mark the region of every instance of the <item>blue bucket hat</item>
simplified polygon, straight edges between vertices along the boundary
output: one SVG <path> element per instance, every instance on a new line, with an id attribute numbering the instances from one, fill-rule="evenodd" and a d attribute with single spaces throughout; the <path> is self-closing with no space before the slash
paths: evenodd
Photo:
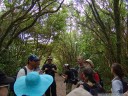
<path id="1" fill-rule="evenodd" d="M 29 56 L 28 59 L 28 60 L 33 61 L 39 61 L 40 60 L 39 57 L 33 54 Z"/>
<path id="2" fill-rule="evenodd" d="M 31 72 L 26 75 L 28 76 L 22 76 L 17 79 L 14 85 L 14 91 L 17 96 L 24 96 L 22 95 L 29 96 L 42 96 L 48 88 L 52 83 L 53 81 L 53 77 L 49 75 L 45 74 L 41 75 L 40 76 L 38 72 Z"/>

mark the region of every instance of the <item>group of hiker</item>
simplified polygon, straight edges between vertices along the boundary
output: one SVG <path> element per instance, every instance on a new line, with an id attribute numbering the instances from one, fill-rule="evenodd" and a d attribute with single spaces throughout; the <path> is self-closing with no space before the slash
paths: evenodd
<path id="1" fill-rule="evenodd" d="M 71 80 L 72 76 L 72 72 L 69 64 L 65 64 L 64 66 L 65 72 L 63 75 L 64 79 L 65 77 L 66 85 L 66 92 L 67 96 L 104 96 L 108 96 L 108 93 L 110 96 L 110 92 L 111 90 L 111 95 L 114 96 L 128 96 L 128 79 L 126 78 L 125 77 L 123 70 L 120 64 L 118 63 L 113 63 L 111 67 L 111 72 L 114 77 L 112 81 L 111 80 L 112 84 L 112 87 L 109 92 L 105 91 L 103 83 L 103 81 L 100 76 L 98 72 L 94 70 L 94 63 L 91 61 L 93 60 L 87 59 L 86 60 L 82 57 L 80 56 L 77 58 L 78 68 L 76 68 L 76 69 L 78 73 L 78 80 L 77 85 L 76 83 L 77 88 L 81 88 L 87 91 L 85 92 L 84 93 L 84 95 L 82 91 L 78 92 L 79 94 L 80 95 L 76 94 L 73 93 L 77 93 L 76 90 L 78 91 L 80 91 L 76 89 L 75 91 L 73 90 L 72 92 L 72 88 L 73 82 Z M 89 94 L 91 95 L 86 95 L 88 94 Z M 87 94 L 85 95 L 86 92 Z"/>
<path id="2" fill-rule="evenodd" d="M 50 56 L 48 56 L 46 61 L 42 68 L 38 67 L 40 66 L 40 58 L 37 56 L 32 54 L 28 57 L 28 61 L 26 65 L 18 71 L 16 78 L 9 77 L 4 73 L 1 70 L 0 73 L 0 96 L 8 96 L 8 91 L 10 90 L 14 91 L 15 96 L 57 96 L 56 86 L 55 75 L 57 72 L 57 67 L 56 65 L 52 63 L 53 58 Z M 66 96 L 98 96 L 98 94 L 105 94 L 106 92 L 103 85 L 103 81 L 102 81 L 100 76 L 98 72 L 94 70 L 94 63 L 91 61 L 93 60 L 87 59 L 86 60 L 81 56 L 80 55 L 77 59 L 77 62 L 78 64 L 76 68 L 71 68 L 71 65 L 69 64 L 63 64 L 64 72 L 62 75 L 62 76 L 64 79 L 64 83 L 66 83 Z M 127 88 L 128 90 L 127 83 L 124 79 L 124 74 L 120 64 L 116 63 L 113 63 L 111 67 L 111 73 L 112 73 L 114 77 L 112 81 L 112 86 L 111 91 L 113 95 L 114 96 L 122 96 L 123 94 L 126 96 L 127 96 Z M 73 84 L 76 85 L 76 89 L 73 89 L 72 91 L 72 86 Z M 73 92 L 77 93 L 79 94 L 74 94 Z M 84 92 L 80 92 L 83 90 L 84 90 Z"/>

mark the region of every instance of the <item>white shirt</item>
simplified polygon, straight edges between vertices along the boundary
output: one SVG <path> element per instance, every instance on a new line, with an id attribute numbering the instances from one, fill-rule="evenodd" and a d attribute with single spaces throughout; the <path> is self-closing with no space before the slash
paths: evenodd
<path id="1" fill-rule="evenodd" d="M 25 71 L 22 67 L 22 69 L 20 69 L 17 75 L 17 79 L 18 78 L 22 76 L 25 76 Z M 27 74 L 33 71 L 35 70 L 31 70 L 26 66 L 25 66 L 27 70 Z"/>

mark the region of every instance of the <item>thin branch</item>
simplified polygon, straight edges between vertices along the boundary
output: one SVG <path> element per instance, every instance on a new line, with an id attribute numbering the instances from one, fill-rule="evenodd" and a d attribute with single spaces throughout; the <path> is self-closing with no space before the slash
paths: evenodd
<path id="1" fill-rule="evenodd" d="M 34 7 L 35 3 L 35 2 L 32 1 L 32 5 L 30 7 L 25 13 L 26 14 L 24 14 L 20 17 L 15 20 L 16 21 L 11 22 L 11 23 L 7 29 L 4 35 L 1 37 L 0 42 L 0 50 L 2 46 L 2 44 L 3 42 L 6 37 L 11 30 L 17 21 L 18 22 L 20 20 L 24 19 L 25 15 Z"/>
<path id="2" fill-rule="evenodd" d="M 15 34 L 8 42 L 5 48 L 6 50 L 8 47 L 19 34 L 25 31 L 33 26 L 36 22 L 39 17 L 45 14 L 52 13 L 54 13 L 58 11 L 61 7 L 64 1 L 64 0 L 60 3 L 60 4 L 58 8 L 56 10 L 48 11 L 41 13 L 36 15 L 36 17 L 32 23 L 28 26 L 24 28 Z"/>

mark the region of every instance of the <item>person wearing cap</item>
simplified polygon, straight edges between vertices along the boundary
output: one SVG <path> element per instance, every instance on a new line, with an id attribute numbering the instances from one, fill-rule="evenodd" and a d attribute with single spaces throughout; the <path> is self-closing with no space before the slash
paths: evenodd
<path id="1" fill-rule="evenodd" d="M 93 64 L 92 60 L 88 59 L 85 61 L 85 67 L 88 68 L 92 68 L 93 70 L 93 74 L 94 72 L 93 77 L 94 77 L 96 82 L 99 83 L 100 83 L 100 78 L 98 73 L 94 71 L 94 62 Z M 102 85 L 101 85 L 102 87 L 104 86 Z"/>
<path id="2" fill-rule="evenodd" d="M 28 57 L 28 61 L 27 65 L 23 68 L 20 69 L 17 75 L 17 79 L 18 78 L 22 76 L 24 76 L 30 72 L 35 71 L 35 69 L 39 66 L 39 62 L 40 60 L 38 56 L 37 58 L 37 56 L 33 54 Z"/>
<path id="3" fill-rule="evenodd" d="M 93 64 L 92 60 L 88 59 L 84 62 L 86 63 L 85 66 L 85 67 L 89 67 L 94 68 L 94 62 Z"/>
<path id="4" fill-rule="evenodd" d="M 52 57 L 50 56 L 48 56 L 46 64 L 45 63 L 42 67 L 42 71 L 46 74 L 48 74 L 52 76 L 53 78 L 53 82 L 46 92 L 45 95 L 47 96 L 57 96 L 56 92 L 56 88 L 55 75 L 56 71 L 57 73 L 57 68 L 55 64 L 52 63 Z M 52 95 L 50 95 L 50 94 L 51 94 Z"/>
<path id="5" fill-rule="evenodd" d="M 64 66 L 63 66 L 65 71 L 63 75 L 61 76 L 66 80 L 64 81 L 66 84 L 66 93 L 67 95 L 70 91 L 71 93 L 72 87 L 71 76 L 72 74 L 70 69 L 70 65 L 68 64 L 64 64 Z"/>
<path id="6" fill-rule="evenodd" d="M 52 83 L 53 81 L 53 77 L 49 75 L 45 74 L 40 74 L 37 72 L 34 71 L 29 73 L 25 76 L 23 76 L 17 79 L 14 85 L 14 91 L 16 95 L 17 96 L 43 96 L 41 95 L 45 96 L 44 95 L 45 92 Z"/>
<path id="7" fill-rule="evenodd" d="M 0 96 L 7 96 L 8 94 L 8 89 L 11 83 L 12 83 L 16 80 L 13 79 L 15 78 L 9 77 L 4 73 L 0 70 Z"/>

